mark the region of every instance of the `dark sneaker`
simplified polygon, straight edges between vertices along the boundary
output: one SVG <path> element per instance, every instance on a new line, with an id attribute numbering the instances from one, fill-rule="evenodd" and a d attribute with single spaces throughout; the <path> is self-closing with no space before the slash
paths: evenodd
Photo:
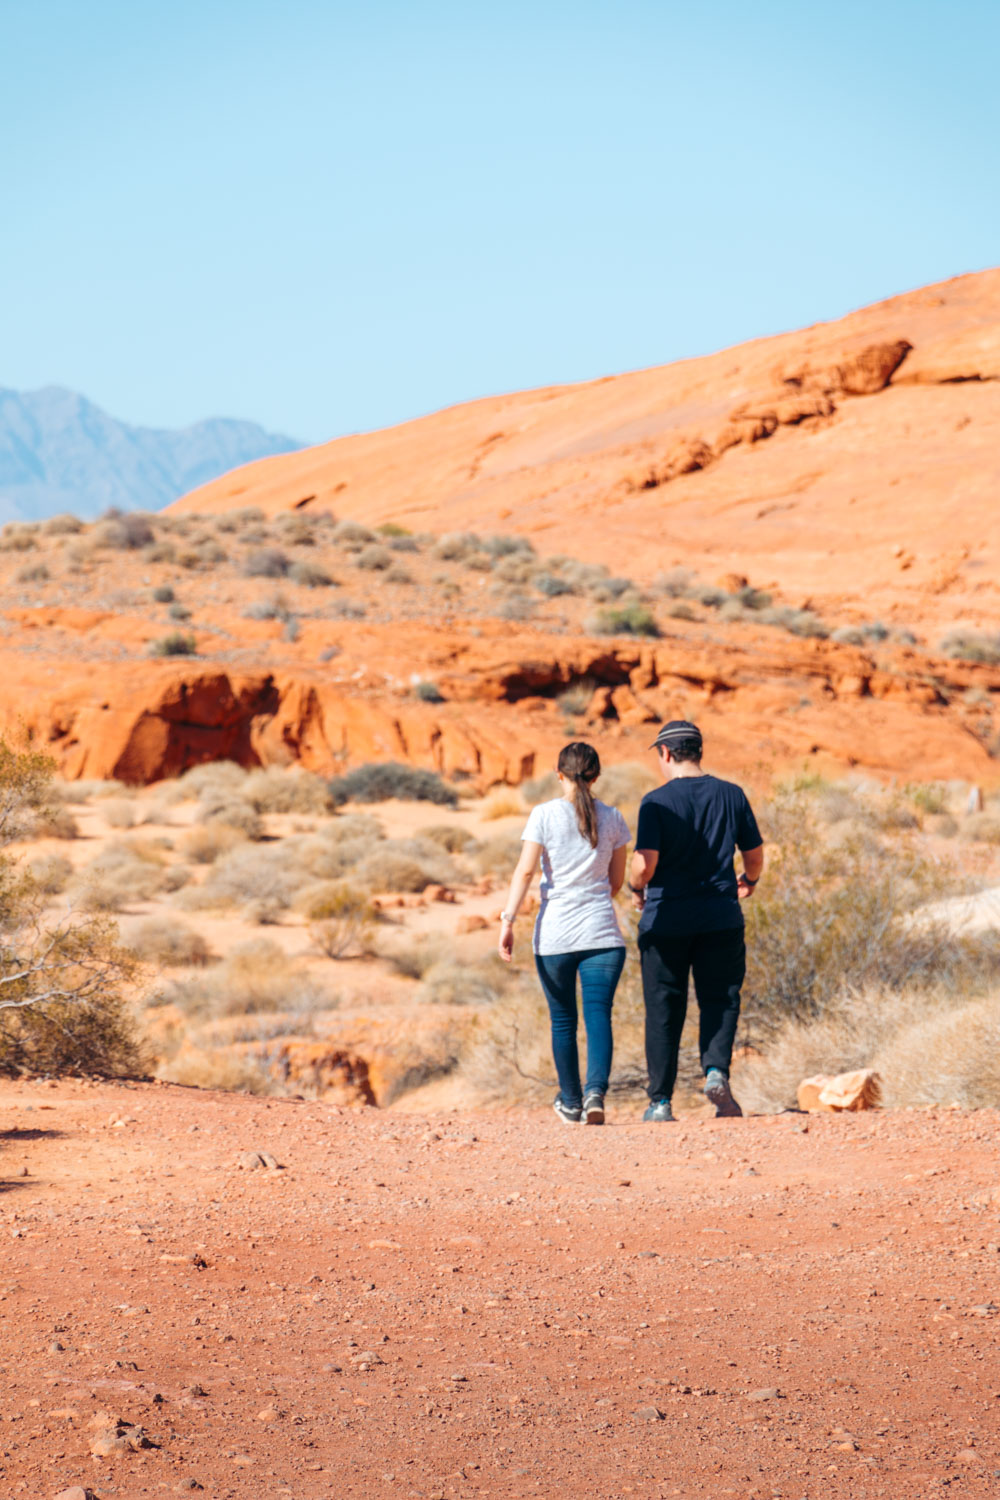
<path id="1" fill-rule="evenodd" d="M 587 1095 L 583 1103 L 583 1112 L 584 1122 L 588 1125 L 602 1125 L 605 1119 L 604 1097 L 595 1092 Z"/>
<path id="2" fill-rule="evenodd" d="M 707 1075 L 704 1090 L 705 1097 L 714 1105 L 717 1118 L 742 1117 L 744 1112 L 733 1096 L 728 1078 L 718 1069 L 710 1069 Z"/>
<path id="3" fill-rule="evenodd" d="M 577 1123 L 581 1122 L 582 1111 L 581 1107 L 568 1107 L 558 1095 L 553 1104 L 553 1108 L 558 1117 L 566 1123 Z"/>
<path id="4" fill-rule="evenodd" d="M 672 1111 L 671 1102 L 668 1098 L 652 1101 L 643 1115 L 643 1122 L 674 1122 L 675 1118 Z"/>

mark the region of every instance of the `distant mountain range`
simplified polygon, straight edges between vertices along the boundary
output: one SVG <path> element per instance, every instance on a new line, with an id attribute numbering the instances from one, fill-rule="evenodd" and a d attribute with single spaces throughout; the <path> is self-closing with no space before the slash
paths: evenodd
<path id="1" fill-rule="evenodd" d="M 0 388 L 0 525 L 12 520 L 32 520 L 67 511 L 87 520 L 109 507 L 155 510 L 239 465 L 270 455 L 295 451 L 304 445 L 287 436 L 269 433 L 254 423 L 222 418 L 209 419 L 181 429 L 150 429 L 119 422 L 80 394 L 53 385 L 30 393 Z"/>

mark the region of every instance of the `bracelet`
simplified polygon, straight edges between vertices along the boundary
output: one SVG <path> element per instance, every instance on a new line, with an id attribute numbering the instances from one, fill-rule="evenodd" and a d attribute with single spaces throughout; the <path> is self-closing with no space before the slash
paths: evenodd
<path id="1" fill-rule="evenodd" d="M 758 882 L 759 884 L 759 878 L 752 880 L 743 873 L 740 877 L 745 884 L 751 888 L 755 887 Z"/>
<path id="2" fill-rule="evenodd" d="M 629 882 L 628 884 L 628 888 L 633 895 L 641 895 L 645 892 L 646 886 L 636 886 Z"/>
<path id="3" fill-rule="evenodd" d="M 500 920 L 502 923 L 506 923 L 513 925 L 515 918 L 505 911 L 501 911 L 500 916 Z"/>

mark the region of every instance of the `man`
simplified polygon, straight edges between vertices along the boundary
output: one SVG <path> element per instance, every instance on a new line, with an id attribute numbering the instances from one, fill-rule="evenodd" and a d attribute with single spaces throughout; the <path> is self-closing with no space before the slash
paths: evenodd
<path id="1" fill-rule="evenodd" d="M 642 799 L 630 883 L 635 908 L 640 911 L 639 942 L 646 1019 L 645 1032 L 650 1104 L 642 1118 L 648 1122 L 672 1122 L 671 1098 L 677 1075 L 679 1047 L 687 1009 L 689 975 L 692 971 L 700 1015 L 700 1057 L 706 1075 L 705 1094 L 720 1117 L 743 1115 L 730 1089 L 729 1072 L 745 971 L 744 919 L 740 903 L 751 896 L 761 874 L 764 860 L 761 836 L 747 797 L 740 787 L 702 771 L 702 733 L 692 722 L 675 720 L 664 725 L 653 742 L 665 784 Z M 737 847 L 742 852 L 743 872 L 737 877 L 733 862 Z"/>

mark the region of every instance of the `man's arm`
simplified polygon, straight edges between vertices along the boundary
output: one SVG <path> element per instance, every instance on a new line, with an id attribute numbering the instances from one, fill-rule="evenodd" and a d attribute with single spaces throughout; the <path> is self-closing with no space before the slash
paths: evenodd
<path id="1" fill-rule="evenodd" d="M 642 849 L 638 848 L 633 853 L 630 871 L 630 889 L 632 893 L 632 904 L 635 910 L 641 911 L 645 903 L 645 889 L 656 870 L 659 856 L 659 850 Z"/>
<path id="2" fill-rule="evenodd" d="M 752 894 L 761 875 L 764 867 L 764 852 L 762 844 L 755 848 L 742 851 L 743 871 L 738 878 L 738 895 L 741 900 L 749 898 Z"/>

